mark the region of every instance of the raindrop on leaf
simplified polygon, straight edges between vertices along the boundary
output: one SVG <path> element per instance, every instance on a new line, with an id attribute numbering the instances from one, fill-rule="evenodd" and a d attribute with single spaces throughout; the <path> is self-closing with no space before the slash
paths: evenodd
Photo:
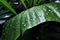
<path id="1" fill-rule="evenodd" d="M 26 26 L 26 24 L 23 25 Z"/>
<path id="2" fill-rule="evenodd" d="M 49 11 L 51 11 L 50 9 Z"/>
<path id="3" fill-rule="evenodd" d="M 21 23 L 24 24 L 24 22 Z"/>

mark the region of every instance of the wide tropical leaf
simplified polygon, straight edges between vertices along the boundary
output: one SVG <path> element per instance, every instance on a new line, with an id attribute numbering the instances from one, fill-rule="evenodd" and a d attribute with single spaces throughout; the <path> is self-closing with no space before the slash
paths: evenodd
<path id="1" fill-rule="evenodd" d="M 3 29 L 2 40 L 16 40 L 20 35 L 24 33 L 24 31 L 37 25 L 43 22 L 50 21 L 55 21 L 60 22 L 60 3 L 48 3 L 50 4 L 46 4 L 39 6 L 37 6 L 22 12 L 16 16 L 8 20 L 3 27 Z"/>
<path id="2" fill-rule="evenodd" d="M 1 3 L 8 9 L 14 14 L 18 14 L 16 12 L 6 0 L 0 0 L 0 4 Z"/>

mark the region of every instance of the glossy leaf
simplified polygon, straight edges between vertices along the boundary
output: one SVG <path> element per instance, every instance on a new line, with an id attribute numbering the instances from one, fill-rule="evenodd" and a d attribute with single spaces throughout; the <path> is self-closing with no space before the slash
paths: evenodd
<path id="1" fill-rule="evenodd" d="M 14 14 L 16 15 L 17 13 L 16 12 L 6 0 L 0 0 L 0 4 L 1 3 L 8 9 Z"/>
<path id="2" fill-rule="evenodd" d="M 16 16 L 7 21 L 3 27 L 3 29 L 2 40 L 15 40 L 22 34 L 23 36 L 24 31 L 37 25 L 43 22 L 50 21 L 55 21 L 60 22 L 60 4 L 58 3 L 48 3 L 50 4 L 46 4 L 39 6 L 37 6 L 22 12 Z"/>

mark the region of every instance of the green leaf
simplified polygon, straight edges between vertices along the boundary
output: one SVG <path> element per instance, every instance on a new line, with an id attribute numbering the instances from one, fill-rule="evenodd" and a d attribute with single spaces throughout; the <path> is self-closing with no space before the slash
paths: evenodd
<path id="1" fill-rule="evenodd" d="M 43 3 L 47 0 L 39 0 L 37 4 L 38 4 L 38 5 Z"/>
<path id="2" fill-rule="evenodd" d="M 31 7 L 32 7 L 32 2 L 33 4 L 32 0 L 27 0 L 28 5 Z"/>
<path id="3" fill-rule="evenodd" d="M 14 14 L 16 15 L 17 13 L 16 12 L 6 0 L 0 0 L 1 3 L 8 9 Z"/>
<path id="4" fill-rule="evenodd" d="M 21 4 L 27 9 L 27 7 L 24 1 L 26 0 L 20 0 Z"/>
<path id="5" fill-rule="evenodd" d="M 22 12 L 18 15 L 17 15 L 9 20 L 4 24 L 3 29 L 2 40 L 15 40 L 22 34 L 23 36 L 24 31 L 37 25 L 43 22 L 50 21 L 55 21 L 60 22 L 60 3 L 48 3 L 50 4 L 46 4 L 39 6 L 37 6 Z"/>
<path id="6" fill-rule="evenodd" d="M 46 0 L 20 0 L 21 4 L 23 4 L 23 5 L 25 8 L 26 9 L 30 7 L 31 9 L 31 7 L 39 5 L 45 3 Z M 25 2 L 26 2 L 26 3 L 25 4 Z"/>
<path id="7" fill-rule="evenodd" d="M 39 0 L 34 0 L 33 6 L 34 4 L 34 6 L 37 5 L 38 1 Z"/>

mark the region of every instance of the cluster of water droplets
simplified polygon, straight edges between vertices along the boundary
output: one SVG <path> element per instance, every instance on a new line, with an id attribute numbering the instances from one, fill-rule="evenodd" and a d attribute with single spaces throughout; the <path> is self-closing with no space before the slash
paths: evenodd
<path id="1" fill-rule="evenodd" d="M 44 15 L 43 10 L 40 14 L 40 11 L 38 15 L 39 16 L 40 22 L 45 22 L 46 21 Z"/>
<path id="2" fill-rule="evenodd" d="M 23 21 L 22 24 L 23 26 L 27 26 L 26 25 Z"/>

